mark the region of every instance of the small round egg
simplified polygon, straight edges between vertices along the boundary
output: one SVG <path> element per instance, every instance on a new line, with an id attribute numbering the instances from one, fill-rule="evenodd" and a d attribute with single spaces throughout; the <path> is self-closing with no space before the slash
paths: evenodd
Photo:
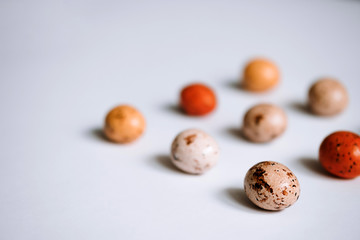
<path id="1" fill-rule="evenodd" d="M 244 70 L 242 82 L 242 85 L 244 89 L 252 91 L 266 91 L 276 86 L 279 82 L 280 77 L 280 73 L 276 65 L 272 61 L 265 59 L 254 59 L 247 64 Z"/>
<path id="2" fill-rule="evenodd" d="M 139 111 L 133 107 L 128 105 L 121 105 L 112 109 L 107 115 L 105 119 L 104 129 L 104 133 L 106 137 L 110 140 L 114 142 L 121 143 L 128 143 L 132 142 L 138 138 L 142 135 L 145 129 L 145 119 Z"/>
<path id="3" fill-rule="evenodd" d="M 219 148 L 217 143 L 213 138 L 203 131 L 196 129 L 188 129 L 178 134 L 173 141 L 171 147 L 171 160 L 174 165 L 178 168 L 185 172 L 193 174 L 202 174 L 209 170 L 217 163 L 219 155 Z"/>
<path id="4" fill-rule="evenodd" d="M 282 164 L 270 161 L 265 161 L 257 164 L 250 168 L 245 176 L 244 185 L 245 192 L 250 201 L 259 207 L 268 210 L 281 210 L 290 206 L 296 202 L 300 195 L 300 186 L 298 180 L 292 171 Z"/>
<path id="5" fill-rule="evenodd" d="M 343 85 L 338 81 L 334 79 L 330 78 L 323 78 L 314 83 L 311 87 L 308 94 L 308 100 L 309 106 L 311 110 L 314 114 L 325 116 L 330 116 L 338 114 L 346 108 L 348 104 L 348 95 L 347 91 Z"/>
<path id="6" fill-rule="evenodd" d="M 281 108 L 271 104 L 258 104 L 247 111 L 244 117 L 242 131 L 244 136 L 251 141 L 259 143 L 268 142 L 279 136 L 286 130 L 287 124 L 287 118 L 285 112 Z"/>
<path id="7" fill-rule="evenodd" d="M 216 96 L 213 90 L 209 87 L 203 84 L 199 83 L 195 83 L 187 86 L 183 88 L 180 94 L 180 105 L 186 114 L 194 116 L 203 116 L 208 114 L 212 112 L 216 108 L 217 102 Z"/>
<path id="8" fill-rule="evenodd" d="M 320 146 L 319 153 L 319 160 L 322 166 L 330 173 L 336 176 L 343 178 L 349 179 L 354 178 L 360 175 L 360 136 L 355 133 L 347 131 L 337 131 L 327 136 L 323 141 Z"/>

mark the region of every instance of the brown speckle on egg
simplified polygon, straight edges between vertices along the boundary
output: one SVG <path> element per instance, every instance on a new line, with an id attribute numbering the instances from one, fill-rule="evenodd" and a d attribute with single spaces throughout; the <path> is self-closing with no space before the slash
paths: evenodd
<path id="1" fill-rule="evenodd" d="M 192 135 L 187 136 L 184 138 L 186 142 L 187 145 L 189 145 L 193 142 L 196 137 L 196 134 L 192 134 Z"/>

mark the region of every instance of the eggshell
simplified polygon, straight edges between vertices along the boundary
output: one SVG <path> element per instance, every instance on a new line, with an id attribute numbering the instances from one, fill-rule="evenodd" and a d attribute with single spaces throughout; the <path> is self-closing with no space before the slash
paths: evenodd
<path id="1" fill-rule="evenodd" d="M 276 65 L 272 61 L 265 59 L 254 59 L 248 63 L 244 70 L 242 82 L 242 85 L 244 89 L 252 91 L 265 91 L 270 89 L 277 85 L 279 82 L 280 77 L 280 73 Z"/>
<path id="2" fill-rule="evenodd" d="M 244 184 L 245 193 L 252 202 L 259 207 L 268 210 L 281 210 L 290 206 L 296 202 L 300 195 L 300 186 L 298 180 L 291 170 L 290 170 L 285 166 L 279 163 L 270 161 L 265 161 L 257 164 L 250 168 L 245 177 Z"/>
<path id="3" fill-rule="evenodd" d="M 280 108 L 274 105 L 270 104 L 260 104 L 253 107 L 246 113 L 244 117 L 242 130 L 245 137 L 251 141 L 256 142 L 268 142 L 281 135 L 286 130 L 287 124 L 287 118 L 285 112 Z"/>
<path id="4" fill-rule="evenodd" d="M 143 134 L 146 125 L 145 120 L 142 114 L 138 110 L 131 106 L 127 105 L 121 105 L 112 109 L 107 115 L 105 119 L 104 129 L 104 133 L 108 139 L 114 142 L 121 143 L 128 143 L 132 142 L 138 138 Z"/>
<path id="5" fill-rule="evenodd" d="M 321 164 L 327 171 L 336 176 L 343 178 L 354 178 L 360 175 L 360 136 L 354 133 L 346 131 L 338 131 L 331 134 L 324 139 L 320 146 L 319 153 L 319 159 Z"/>
<path id="6" fill-rule="evenodd" d="M 185 172 L 193 174 L 200 174 L 204 173 L 214 166 L 217 163 L 219 154 L 219 148 L 217 144 L 213 138 L 206 133 L 200 130 L 196 129 L 189 129 L 182 132 L 176 136 L 172 143 L 171 148 L 171 160 L 175 166 Z"/>
<path id="7" fill-rule="evenodd" d="M 308 100 L 309 106 L 313 113 L 324 116 L 330 116 L 338 114 L 346 108 L 348 104 L 348 94 L 344 86 L 338 81 L 334 79 L 329 78 L 325 78 L 319 80 L 312 85 L 309 91 Z"/>
<path id="8" fill-rule="evenodd" d="M 182 89 L 180 96 L 180 105 L 186 114 L 194 116 L 201 116 L 206 115 L 212 112 L 216 108 L 217 102 L 216 96 L 213 90 L 209 87 L 203 84 L 199 83 L 194 83 L 196 84 L 191 84 Z"/>

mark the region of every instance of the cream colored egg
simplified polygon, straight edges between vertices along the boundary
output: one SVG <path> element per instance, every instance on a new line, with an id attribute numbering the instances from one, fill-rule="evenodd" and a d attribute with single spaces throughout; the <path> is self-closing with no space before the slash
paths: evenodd
<path id="1" fill-rule="evenodd" d="M 217 163 L 219 155 L 219 148 L 217 143 L 213 138 L 203 131 L 196 129 L 188 129 L 178 134 L 173 141 L 171 147 L 171 160 L 175 166 L 185 172 L 193 174 L 200 174 L 204 173 L 213 167 Z"/>

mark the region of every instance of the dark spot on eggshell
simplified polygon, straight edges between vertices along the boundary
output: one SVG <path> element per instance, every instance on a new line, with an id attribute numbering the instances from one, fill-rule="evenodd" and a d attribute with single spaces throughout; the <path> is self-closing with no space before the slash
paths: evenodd
<path id="1" fill-rule="evenodd" d="M 263 175 L 266 171 L 265 170 L 261 168 L 257 168 L 255 172 L 254 171 L 253 176 L 259 178 L 263 176 Z"/>
<path id="2" fill-rule="evenodd" d="M 263 202 L 267 201 L 269 197 L 267 196 L 263 197 L 261 200 L 257 200 L 262 203 Z"/>
<path id="3" fill-rule="evenodd" d="M 172 156 L 175 161 L 181 161 L 181 159 L 180 159 L 175 155 L 177 154 L 172 153 Z"/>
<path id="4" fill-rule="evenodd" d="M 253 190 L 254 189 L 258 191 L 262 190 L 264 187 L 268 192 L 273 193 L 273 189 L 270 186 L 264 179 L 264 175 L 266 171 L 265 170 L 261 168 L 257 168 L 255 172 L 253 173 L 253 177 L 254 177 L 256 182 L 253 186 Z"/>
<path id="5" fill-rule="evenodd" d="M 255 183 L 253 186 L 253 188 L 258 190 L 262 190 L 262 185 L 258 183 Z"/>
<path id="6" fill-rule="evenodd" d="M 189 145 L 194 142 L 195 138 L 196 138 L 196 134 L 191 134 L 193 135 L 190 135 L 184 138 L 184 140 L 185 140 L 187 145 Z"/>
<path id="7" fill-rule="evenodd" d="M 258 125 L 260 125 L 258 124 L 262 121 L 260 120 L 263 120 L 264 116 L 262 115 L 258 115 L 256 116 L 255 117 L 255 124 Z"/>

